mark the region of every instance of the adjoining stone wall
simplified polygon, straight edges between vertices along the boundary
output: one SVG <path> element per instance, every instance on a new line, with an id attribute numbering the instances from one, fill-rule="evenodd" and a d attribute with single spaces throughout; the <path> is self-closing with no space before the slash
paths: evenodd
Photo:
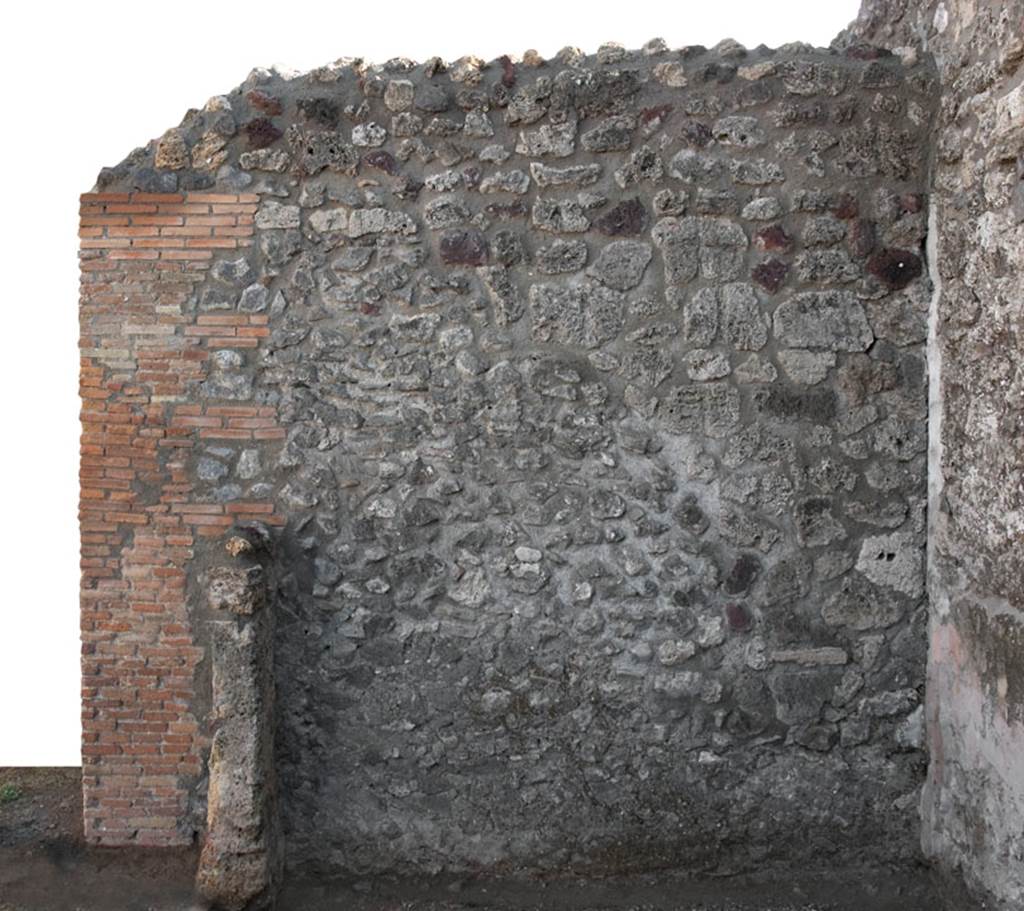
<path id="1" fill-rule="evenodd" d="M 926 333 L 930 284 L 923 266 L 927 145 L 935 86 L 932 70 L 861 45 L 842 55 L 798 46 L 751 53 L 731 44 L 671 52 L 655 41 L 642 50 L 490 62 L 342 64 L 290 79 L 263 70 L 100 178 L 102 189 L 183 192 L 183 215 L 211 189 L 257 205 L 252 245 L 221 252 L 166 309 L 166 341 L 202 363 L 165 398 L 138 403 L 143 426 L 179 428 L 173 496 L 145 487 L 162 512 L 221 535 L 233 519 L 281 514 L 274 555 L 278 708 L 277 761 L 289 863 L 339 871 L 670 866 L 726 872 L 776 860 L 901 860 L 916 854 L 925 637 Z M 189 666 L 180 706 L 202 720 L 207 682 Z M 189 598 L 215 539 L 190 537 Z M 205 801 L 192 763 L 173 793 Z M 208 634 L 197 625 L 181 630 L 198 662 Z M 124 325 L 109 325 L 111 347 L 133 338 Z M 203 236 L 219 237 L 214 211 Z"/>
<path id="2" fill-rule="evenodd" d="M 1024 4 L 1018 0 L 955 0 L 915 3 L 868 1 L 852 33 L 913 53 L 934 54 L 943 85 L 934 145 L 932 257 L 940 290 L 935 300 L 930 346 L 932 398 L 931 503 L 929 580 L 931 619 L 928 707 L 930 770 L 922 804 L 924 845 L 928 854 L 962 870 L 970 882 L 992 892 L 1012 909 L 1024 906 L 1024 518 L 1024 118 Z"/>

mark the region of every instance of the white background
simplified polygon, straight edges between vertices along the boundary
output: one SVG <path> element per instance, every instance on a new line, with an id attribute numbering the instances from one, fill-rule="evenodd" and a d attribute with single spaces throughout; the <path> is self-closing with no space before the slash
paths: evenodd
<path id="1" fill-rule="evenodd" d="M 2 184 L 0 188 L 0 387 L 3 393 L 0 458 L 0 766 L 79 764 L 79 692 L 77 482 L 78 459 L 77 344 L 77 196 L 91 188 L 100 166 L 116 164 L 132 150 L 179 123 L 185 111 L 237 86 L 253 67 L 273 65 L 306 70 L 345 56 L 381 61 L 394 57 L 455 59 L 468 53 L 489 60 L 506 53 L 516 58 L 531 46 L 548 58 L 570 43 L 589 53 L 608 40 L 636 49 L 653 37 L 663 37 L 672 48 L 733 38 L 750 47 L 798 41 L 824 46 L 857 14 L 858 0 L 726 0 L 661 4 L 561 0 L 498 2 L 359 0 L 326 4 L 278 2 L 72 3 L 51 6 L 19 1 L 4 13 L 4 86 L 0 93 Z"/>

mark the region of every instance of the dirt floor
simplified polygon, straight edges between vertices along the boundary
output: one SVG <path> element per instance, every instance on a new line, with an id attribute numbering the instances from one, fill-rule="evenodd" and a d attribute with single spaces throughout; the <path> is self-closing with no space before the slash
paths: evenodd
<path id="1" fill-rule="evenodd" d="M 505 911 L 984 911 L 986 906 L 969 900 L 955 887 L 937 882 L 926 869 L 914 870 L 831 871 L 784 878 L 752 877 L 696 882 L 661 874 L 599 880 L 474 880 L 447 876 L 424 881 L 390 880 L 287 883 L 275 911 L 465 911 L 490 908 Z M 143 851 L 89 847 L 82 841 L 79 769 L 0 769 L 0 911 L 201 911 L 206 907 L 192 896 L 192 882 L 197 855 L 194 850 Z"/>

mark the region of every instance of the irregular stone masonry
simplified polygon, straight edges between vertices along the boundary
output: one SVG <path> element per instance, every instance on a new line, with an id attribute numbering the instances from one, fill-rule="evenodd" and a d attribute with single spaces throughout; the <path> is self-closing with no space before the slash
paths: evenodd
<path id="1" fill-rule="evenodd" d="M 905 858 L 915 855 L 915 805 L 922 774 L 926 401 L 925 154 L 935 88 L 932 70 L 859 45 L 844 56 L 799 46 L 748 52 L 731 44 L 671 51 L 654 41 L 642 50 L 491 62 L 342 64 L 290 79 L 262 70 L 99 178 L 101 188 L 136 193 L 86 197 L 84 275 L 84 348 L 95 387 L 152 452 L 124 508 L 100 486 L 97 576 L 85 576 L 86 619 L 97 596 L 109 627 L 88 629 L 88 718 L 90 835 L 108 842 L 187 841 L 202 822 L 208 632 L 188 604 L 199 602 L 198 572 L 234 520 L 275 523 L 277 760 L 289 864 L 339 871 L 674 866 L 723 872 L 778 858 Z M 163 727 L 141 742 L 121 727 L 143 694 L 161 701 Z M 133 579 L 153 585 L 152 561 L 171 565 L 153 614 L 138 610 Z M 176 675 L 163 679 L 141 641 L 166 649 Z"/>

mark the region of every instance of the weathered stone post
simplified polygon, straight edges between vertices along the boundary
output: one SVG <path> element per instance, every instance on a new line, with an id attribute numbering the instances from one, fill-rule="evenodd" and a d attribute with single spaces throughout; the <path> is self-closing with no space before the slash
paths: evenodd
<path id="1" fill-rule="evenodd" d="M 212 699 L 210 722 L 214 732 L 209 761 L 207 829 L 197 875 L 197 890 L 217 908 L 233 911 L 270 907 L 280 879 L 281 859 L 273 752 L 273 613 L 269 602 L 264 568 L 252 557 L 254 547 L 244 538 L 231 538 L 227 550 L 236 558 L 233 564 L 214 567 L 204 575 L 210 609 L 227 614 L 227 619 L 210 621 L 212 657 Z"/>

